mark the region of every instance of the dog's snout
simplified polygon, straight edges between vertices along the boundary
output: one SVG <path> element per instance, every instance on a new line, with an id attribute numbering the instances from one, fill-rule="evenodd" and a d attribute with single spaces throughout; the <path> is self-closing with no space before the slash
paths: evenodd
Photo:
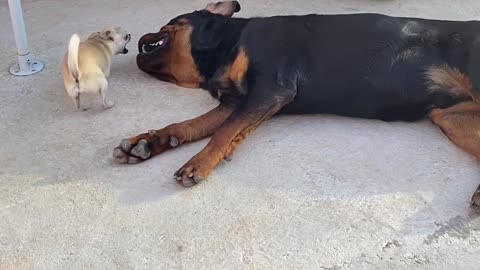
<path id="1" fill-rule="evenodd" d="M 240 3 L 237 1 L 232 1 L 232 3 L 233 9 L 235 13 L 239 12 L 241 9 Z"/>

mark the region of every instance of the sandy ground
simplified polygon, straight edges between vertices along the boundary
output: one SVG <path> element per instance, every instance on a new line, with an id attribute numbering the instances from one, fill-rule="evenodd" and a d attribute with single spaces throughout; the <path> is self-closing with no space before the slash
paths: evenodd
<path id="1" fill-rule="evenodd" d="M 205 1 L 118 0 L 114 1 L 28 0 L 23 2 L 32 51 L 47 64 L 44 71 L 32 77 L 18 78 L 10 76 L 7 70 L 15 60 L 15 48 L 6 0 L 0 3 L 0 133 L 3 142 L 0 148 L 0 270 L 32 269 L 266 269 L 480 269 L 480 218 L 469 207 L 470 194 L 480 182 L 480 172 L 476 161 L 456 147 L 434 126 L 427 121 L 410 124 L 362 120 L 323 115 L 278 117 L 264 125 L 244 142 L 230 162 L 222 164 L 205 183 L 191 189 L 184 189 L 176 185 L 172 178 L 173 173 L 206 144 L 206 140 L 186 146 L 136 166 L 120 166 L 111 162 L 111 151 L 122 138 L 196 116 L 217 105 L 206 92 L 182 88 L 153 79 L 138 70 L 135 64 L 135 44 L 143 33 L 156 30 L 174 16 L 205 7 Z M 133 34 L 132 53 L 115 58 L 110 81 L 110 93 L 118 105 L 104 112 L 99 97 L 94 97 L 86 103 L 92 109 L 77 113 L 64 92 L 58 65 L 71 34 L 77 32 L 84 36 L 107 25 L 122 25 Z M 411 0 L 397 1 L 337 0 L 260 1 L 243 0 L 240 16 L 287 14 L 377 12 L 398 15 L 467 20 L 480 18 L 480 2 L 472 0 L 454 1 Z"/>

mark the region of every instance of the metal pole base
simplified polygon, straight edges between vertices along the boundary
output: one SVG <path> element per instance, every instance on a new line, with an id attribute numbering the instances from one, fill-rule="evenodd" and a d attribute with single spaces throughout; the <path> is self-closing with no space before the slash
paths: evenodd
<path id="1" fill-rule="evenodd" d="M 18 57 L 19 63 L 16 64 L 12 66 L 9 70 L 10 73 L 15 76 L 27 76 L 35 74 L 43 70 L 44 66 L 44 64 L 38 60 L 30 59 L 30 54 L 29 54 L 25 56 L 20 56 Z"/>

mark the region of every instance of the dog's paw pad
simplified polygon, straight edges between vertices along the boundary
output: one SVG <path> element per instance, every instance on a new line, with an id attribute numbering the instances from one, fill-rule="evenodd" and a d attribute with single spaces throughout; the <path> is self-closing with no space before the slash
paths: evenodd
<path id="1" fill-rule="evenodd" d="M 131 150 L 132 146 L 132 144 L 131 144 L 129 139 L 124 139 L 120 142 L 120 146 L 124 151 L 128 151 L 127 152 Z"/>
<path id="2" fill-rule="evenodd" d="M 128 162 L 128 158 L 126 153 L 121 150 L 121 149 L 117 147 L 113 150 L 113 154 L 112 155 L 115 161 L 119 163 L 126 163 Z"/>
<path id="3" fill-rule="evenodd" d="M 142 139 L 142 140 L 139 141 L 136 146 L 131 149 L 130 153 L 135 156 L 140 158 L 145 159 L 149 158 L 151 154 L 151 151 L 148 145 L 148 143 L 147 141 Z"/>
<path id="4" fill-rule="evenodd" d="M 151 151 L 147 141 L 144 138 L 136 143 L 132 143 L 130 139 L 123 139 L 120 143 L 118 147 L 114 148 L 112 155 L 115 162 L 122 164 L 136 164 L 141 162 L 147 159 L 151 156 Z"/>
<path id="5" fill-rule="evenodd" d="M 170 146 L 175 147 L 177 147 L 179 145 L 179 141 L 176 137 L 172 136 L 170 136 L 170 143 L 169 141 Z"/>

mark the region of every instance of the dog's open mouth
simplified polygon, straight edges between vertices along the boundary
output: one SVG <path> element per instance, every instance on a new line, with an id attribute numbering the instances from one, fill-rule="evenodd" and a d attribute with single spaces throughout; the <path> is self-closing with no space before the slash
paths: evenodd
<path id="1" fill-rule="evenodd" d="M 129 34 L 128 33 L 125 37 L 126 42 L 124 46 L 123 51 L 122 53 L 125 54 L 127 54 L 129 50 L 127 48 L 128 43 L 131 41 L 131 35 Z"/>
<path id="2" fill-rule="evenodd" d="M 159 50 L 165 47 L 168 42 L 169 37 L 167 33 L 164 33 L 155 38 L 148 38 L 142 39 L 139 43 L 139 53 L 142 54 L 150 54 Z"/>

